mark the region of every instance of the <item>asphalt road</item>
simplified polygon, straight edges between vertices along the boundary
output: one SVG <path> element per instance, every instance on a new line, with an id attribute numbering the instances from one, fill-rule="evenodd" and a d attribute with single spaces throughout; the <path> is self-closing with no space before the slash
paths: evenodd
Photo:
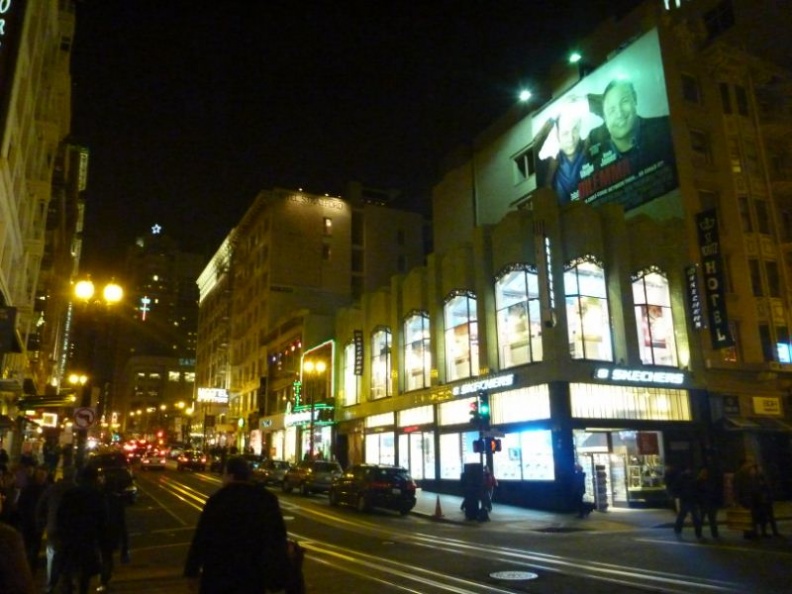
<path id="1" fill-rule="evenodd" d="M 479 594 L 484 593 L 584 593 L 589 594 L 655 592 L 705 593 L 792 593 L 792 548 L 786 539 L 770 539 L 756 544 L 733 539 L 702 544 L 693 540 L 677 541 L 670 529 L 639 528 L 629 531 L 590 530 L 551 532 L 524 529 L 519 523 L 449 523 L 413 515 L 404 517 L 382 510 L 363 515 L 350 508 L 329 506 L 326 496 L 286 495 L 277 490 L 290 533 L 307 549 L 305 569 L 308 592 L 328 594 L 386 594 L 390 592 Z M 205 498 L 220 486 L 219 477 L 208 473 L 177 472 L 169 468 L 162 472 L 137 472 L 141 494 L 138 502 L 127 510 L 132 544 L 132 563 L 118 566 L 110 591 L 149 594 L 186 592 L 186 585 L 180 574 L 193 529 Z"/>

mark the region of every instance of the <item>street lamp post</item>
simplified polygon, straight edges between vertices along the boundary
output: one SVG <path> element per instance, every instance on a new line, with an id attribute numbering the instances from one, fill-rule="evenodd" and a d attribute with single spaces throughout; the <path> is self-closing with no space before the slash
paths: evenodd
<path id="1" fill-rule="evenodd" d="M 97 335 L 98 331 L 97 324 L 92 328 L 87 327 L 87 316 L 82 323 L 86 325 L 83 329 L 82 336 L 85 340 L 80 349 L 81 359 L 76 363 L 86 369 L 92 369 L 93 377 L 90 382 L 88 376 L 80 376 L 78 381 L 81 386 L 80 407 L 88 407 L 92 406 L 92 384 L 103 386 L 105 391 L 103 400 L 97 404 L 99 410 L 95 412 L 94 418 L 99 420 L 105 410 L 111 410 L 109 403 L 110 384 L 104 381 L 104 368 L 99 363 L 100 346 Z M 100 297 L 95 297 L 96 288 L 92 280 L 81 280 L 74 285 L 74 298 L 83 303 L 86 314 L 92 306 L 99 306 L 106 309 L 120 302 L 123 298 L 123 288 L 112 280 L 103 287 Z M 78 428 L 77 439 L 77 449 L 75 459 L 79 469 L 84 463 L 88 426 Z M 109 344 L 100 345 L 109 351 Z M 107 327 L 104 332 L 110 333 Z M 105 342 L 109 342 L 106 335 Z"/>
<path id="2" fill-rule="evenodd" d="M 71 373 L 68 378 L 68 382 L 76 389 L 80 389 L 80 396 L 79 401 L 81 407 L 88 407 L 91 403 L 91 388 L 86 375 Z M 77 442 L 76 444 L 75 463 L 77 468 L 81 468 L 84 464 L 88 427 L 75 426 Z"/>
<path id="3" fill-rule="evenodd" d="M 311 458 L 314 458 L 315 438 L 315 417 L 316 395 L 316 382 L 326 369 L 326 363 L 322 360 L 315 361 L 311 360 L 306 360 L 303 364 L 303 371 L 312 381 L 306 383 L 306 390 L 309 394 L 310 401 L 309 440 L 309 453 Z"/>

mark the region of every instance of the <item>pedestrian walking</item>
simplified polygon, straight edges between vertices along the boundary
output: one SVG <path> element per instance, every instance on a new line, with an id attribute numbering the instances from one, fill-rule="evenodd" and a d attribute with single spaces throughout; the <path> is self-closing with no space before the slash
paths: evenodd
<path id="1" fill-rule="evenodd" d="M 718 522 L 718 510 L 724 506 L 723 481 L 723 476 L 718 469 L 712 466 L 705 465 L 700 468 L 696 478 L 696 490 L 699 503 L 699 511 L 702 524 L 706 522 L 709 527 L 710 534 L 713 539 L 719 539 Z"/>
<path id="2" fill-rule="evenodd" d="M 494 475 L 487 466 L 483 466 L 483 477 L 481 506 L 488 511 L 492 511 L 494 491 L 498 484 L 497 480 Z"/>
<path id="3" fill-rule="evenodd" d="M 126 517 L 126 498 L 123 488 L 119 483 L 117 474 L 113 474 L 106 478 L 102 491 L 108 515 L 106 528 L 101 538 L 101 557 L 102 567 L 100 577 L 100 591 L 106 590 L 112 577 L 114 569 L 114 553 L 120 550 L 120 561 L 125 564 L 130 560 L 128 531 Z"/>
<path id="4" fill-rule="evenodd" d="M 751 529 L 743 531 L 743 537 L 746 539 L 756 538 L 759 533 L 759 526 L 761 522 L 762 510 L 762 496 L 758 473 L 758 468 L 754 461 L 750 459 L 742 459 L 740 465 L 734 476 L 733 486 L 735 499 L 740 506 L 750 511 L 751 519 Z"/>
<path id="5" fill-rule="evenodd" d="M 263 591 L 282 591 L 287 584 L 290 565 L 287 549 L 287 532 L 277 497 L 264 487 L 252 482 L 250 465 L 242 456 L 228 457 L 222 478 L 223 486 L 208 499 L 199 518 L 185 564 L 184 576 L 190 579 L 190 588 L 203 594 L 259 594 Z"/>
<path id="6" fill-rule="evenodd" d="M 578 518 L 586 518 L 593 510 L 593 506 L 584 501 L 586 490 L 586 474 L 580 464 L 575 464 L 573 478 L 572 492 L 574 507 Z"/>
<path id="7" fill-rule="evenodd" d="M 5 594 L 34 594 L 35 588 L 33 577 L 26 559 L 24 542 L 20 533 L 10 525 L 0 522 L 0 593 Z M 0 495 L 0 512 L 2 512 L 3 504 L 5 497 Z"/>
<path id="8" fill-rule="evenodd" d="M 92 577 L 100 573 L 100 548 L 108 521 L 106 503 L 98 484 L 98 470 L 93 466 L 87 465 L 78 474 L 78 484 L 64 492 L 57 510 L 57 530 L 62 546 L 62 586 L 61 591 L 65 594 L 73 594 L 74 580 L 78 580 L 78 594 L 87 594 Z"/>
<path id="9" fill-rule="evenodd" d="M 62 544 L 58 533 L 57 514 L 63 495 L 67 490 L 75 486 L 74 475 L 74 467 L 63 468 L 63 476 L 54 483 L 49 485 L 40 499 L 37 506 L 36 513 L 39 524 L 43 528 L 46 539 L 46 581 L 45 592 L 49 594 L 54 593 L 60 578 L 62 563 Z"/>
<path id="10" fill-rule="evenodd" d="M 757 519 L 760 532 L 763 537 L 768 537 L 772 534 L 776 538 L 780 536 L 774 513 L 774 503 L 773 490 L 770 481 L 761 466 L 756 466 L 756 472 L 758 499 L 757 506 L 758 510 Z M 768 534 L 768 527 L 770 528 L 771 534 Z"/>
<path id="11" fill-rule="evenodd" d="M 36 512 L 38 503 L 48 486 L 49 473 L 47 467 L 40 466 L 34 469 L 30 478 L 21 490 L 17 503 L 17 508 L 19 523 L 19 528 L 25 544 L 26 557 L 32 574 L 37 573 L 38 559 L 43 538 L 43 528 Z"/>
<path id="12" fill-rule="evenodd" d="M 695 534 L 697 539 L 703 540 L 701 520 L 699 514 L 699 504 L 695 478 L 690 468 L 686 468 L 677 475 L 674 487 L 674 491 L 678 501 L 678 510 L 674 526 L 674 531 L 678 539 L 681 538 L 685 521 L 690 514 L 693 525 Z"/>

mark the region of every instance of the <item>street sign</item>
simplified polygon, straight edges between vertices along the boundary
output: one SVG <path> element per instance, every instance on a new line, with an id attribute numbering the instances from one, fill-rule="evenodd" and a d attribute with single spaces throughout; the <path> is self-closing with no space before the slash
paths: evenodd
<path id="1" fill-rule="evenodd" d="M 88 428 L 95 422 L 96 416 L 96 412 L 94 408 L 90 407 L 80 407 L 75 410 L 74 415 L 74 423 L 79 428 Z"/>

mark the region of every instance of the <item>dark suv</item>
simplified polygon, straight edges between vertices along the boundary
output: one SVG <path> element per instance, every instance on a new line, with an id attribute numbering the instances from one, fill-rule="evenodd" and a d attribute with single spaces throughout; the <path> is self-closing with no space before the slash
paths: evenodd
<path id="1" fill-rule="evenodd" d="M 305 495 L 316 492 L 327 492 L 334 477 L 342 475 L 343 471 L 340 465 L 336 462 L 321 460 L 301 461 L 298 465 L 287 470 L 284 476 L 282 487 L 284 492 L 288 493 L 297 488 Z"/>
<path id="2" fill-rule="evenodd" d="M 406 468 L 395 466 L 366 464 L 352 465 L 343 475 L 334 479 L 329 491 L 329 501 L 331 505 L 338 505 L 343 503 L 355 506 L 361 512 L 375 508 L 385 508 L 396 511 L 403 515 L 409 513 L 416 504 L 416 485 Z"/>

